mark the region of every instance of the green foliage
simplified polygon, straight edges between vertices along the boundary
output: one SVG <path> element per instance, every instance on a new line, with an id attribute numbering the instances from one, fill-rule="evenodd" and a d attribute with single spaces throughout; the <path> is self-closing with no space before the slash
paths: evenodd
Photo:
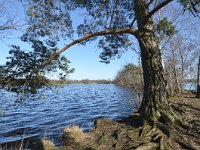
<path id="1" fill-rule="evenodd" d="M 176 31 L 174 24 L 173 26 L 172 22 L 168 21 L 168 20 L 166 17 L 162 19 L 158 22 L 157 23 L 155 26 L 156 34 L 159 42 L 160 42 L 166 37 L 170 37 L 177 33 L 177 29 Z"/>
<path id="2" fill-rule="evenodd" d="M 63 38 L 69 40 L 73 38 L 74 31 L 76 31 L 78 36 L 82 36 L 91 33 L 103 30 L 110 29 L 133 28 L 137 29 L 137 25 L 133 23 L 135 19 L 135 13 L 134 9 L 135 1 L 133 0 L 122 0 L 124 1 L 116 0 L 111 1 L 107 0 L 100 1 L 92 0 L 72 0 L 64 1 L 66 0 L 48 1 L 31 0 L 29 1 L 21 0 L 26 4 L 27 8 L 27 20 L 30 25 L 27 31 L 27 35 L 32 38 L 34 37 L 46 39 L 46 38 L 55 41 L 61 40 Z M 99 39 L 98 46 L 102 51 L 99 57 L 102 61 L 100 62 L 109 63 L 111 59 L 118 58 L 128 49 L 133 48 L 133 43 L 129 41 L 131 41 L 129 36 L 124 34 L 118 35 L 106 35 L 96 38 L 92 38 L 82 43 L 83 44 L 89 41 Z M 168 18 L 163 18 L 160 23 L 155 25 L 157 30 L 157 34 L 161 36 L 159 41 L 163 39 L 166 36 L 170 36 L 176 33 L 175 27 L 166 19 Z M 177 0 L 182 4 L 185 9 L 195 10 L 196 14 L 199 4 L 199 0 Z M 74 11 L 81 14 L 82 19 L 78 22 L 76 30 L 72 25 L 72 21 L 71 16 Z M 150 4 L 149 8 L 153 8 L 158 5 L 165 1 L 145 1 Z M 189 4 L 192 7 L 188 7 Z"/>
<path id="3" fill-rule="evenodd" d="M 142 69 L 139 67 L 132 64 L 128 64 L 126 65 L 118 72 L 114 81 L 114 83 L 118 84 L 119 85 L 128 87 L 137 88 L 141 88 L 143 83 L 141 82 L 143 82 L 142 75 Z"/>
<path id="4" fill-rule="evenodd" d="M 6 58 L 8 60 L 5 65 L 1 66 L 1 76 L 3 84 L 5 87 L 6 85 L 8 89 L 15 87 L 14 88 L 16 92 L 20 92 L 25 89 L 27 93 L 28 92 L 35 93 L 35 90 L 40 87 L 48 83 L 47 81 L 48 81 L 45 76 L 47 73 L 54 72 L 60 72 L 60 76 L 63 80 L 69 73 L 73 73 L 74 69 L 69 69 L 68 63 L 70 63 L 68 59 L 66 57 L 62 56 L 56 57 L 51 63 L 51 64 L 44 68 L 40 68 L 45 62 L 57 49 L 55 46 L 57 44 L 47 40 L 45 45 L 42 41 L 36 40 L 31 39 L 32 47 L 32 51 L 29 51 L 21 50 L 19 46 L 17 46 L 13 45 L 11 50 L 9 52 L 10 56 Z"/>
<path id="5" fill-rule="evenodd" d="M 117 29 L 122 28 L 129 27 L 131 23 L 134 16 L 133 6 L 134 2 L 126 0 L 124 1 L 118 1 L 115 5 L 115 1 L 106 1 L 82 0 L 84 1 L 76 0 L 72 0 L 66 1 L 62 0 L 52 1 L 42 1 L 32 0 L 28 2 L 24 0 L 21 0 L 26 4 L 27 8 L 27 19 L 30 25 L 27 31 L 27 36 L 31 38 L 35 37 L 40 38 L 47 39 L 45 38 L 51 39 L 55 41 L 61 40 L 62 38 L 70 40 L 73 36 L 73 31 L 75 31 L 72 26 L 71 13 L 72 12 L 78 9 L 82 12 L 83 21 L 78 25 L 76 29 L 78 36 L 82 36 L 92 32 L 108 29 Z M 98 47 L 104 50 L 100 54 L 101 62 L 108 63 L 110 62 L 110 59 L 114 59 L 116 55 L 119 58 L 123 52 L 127 50 L 127 48 L 131 46 L 126 43 L 130 43 L 127 35 L 109 35 L 100 37 Z M 93 38 L 88 41 L 94 40 L 98 38 Z M 85 44 L 88 40 L 87 41 L 81 44 Z"/>
<path id="6" fill-rule="evenodd" d="M 70 8 L 70 3 L 66 2 L 66 3 L 59 0 L 58 2 L 48 1 L 43 1 L 33 0 L 31 1 L 24 1 L 27 5 L 28 7 L 27 12 L 28 18 L 28 22 L 30 25 L 27 31 L 27 36 L 28 34 L 31 38 L 41 36 L 39 37 L 51 36 L 52 39 L 57 40 L 61 37 L 69 37 L 71 36 L 73 32 L 72 23 L 69 12 Z"/>

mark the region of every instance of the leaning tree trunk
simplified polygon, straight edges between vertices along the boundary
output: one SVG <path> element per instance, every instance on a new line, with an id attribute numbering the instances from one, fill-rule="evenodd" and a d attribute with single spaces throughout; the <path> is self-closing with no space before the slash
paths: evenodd
<path id="1" fill-rule="evenodd" d="M 196 149 L 194 145 L 190 145 L 190 142 L 186 141 L 182 136 L 176 129 L 179 126 L 188 129 L 188 126 L 184 124 L 181 117 L 177 115 L 170 105 L 169 105 L 166 97 L 167 91 L 166 82 L 164 76 L 164 69 L 162 65 L 161 50 L 156 42 L 156 38 L 155 36 L 153 20 L 151 16 L 149 16 L 148 4 L 148 0 L 134 0 L 135 17 L 136 17 L 138 28 L 138 32 L 137 37 L 141 51 L 141 55 L 143 72 L 144 87 L 143 98 L 139 111 L 140 116 L 143 120 L 143 124 L 142 128 L 139 132 L 140 137 L 145 137 L 149 135 L 152 136 L 148 138 L 155 141 L 154 137 L 157 137 L 157 142 L 158 140 L 161 149 L 165 149 L 166 145 L 170 145 L 171 138 L 178 142 L 185 148 Z M 144 140 L 142 143 L 146 141 Z"/>
<path id="2" fill-rule="evenodd" d="M 200 56 L 199 58 L 198 68 L 197 79 L 197 93 L 196 97 L 199 98 L 200 98 Z"/>
<path id="3" fill-rule="evenodd" d="M 153 21 L 151 17 L 147 19 L 147 16 L 149 13 L 148 7 L 146 3 L 146 0 L 135 0 L 135 14 L 137 21 L 139 31 L 137 39 L 138 39 L 141 50 L 141 55 L 143 71 L 144 85 L 144 90 L 142 103 L 140 107 L 139 111 L 143 118 L 149 122 L 154 124 L 159 119 L 160 121 L 160 117 L 166 116 L 168 110 L 170 110 L 168 104 L 166 97 L 166 83 L 164 77 L 164 70 L 162 64 L 161 51 L 159 48 L 158 44 L 156 42 L 153 25 Z"/>

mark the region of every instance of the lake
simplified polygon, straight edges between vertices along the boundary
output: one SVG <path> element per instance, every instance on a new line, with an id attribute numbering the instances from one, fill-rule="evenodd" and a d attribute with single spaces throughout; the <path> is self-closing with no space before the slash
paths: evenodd
<path id="1" fill-rule="evenodd" d="M 117 120 L 130 115 L 135 107 L 134 98 L 134 93 L 130 89 L 121 87 L 113 84 L 72 84 L 68 85 L 64 85 L 63 87 L 48 89 L 40 89 L 36 95 L 28 97 L 25 101 L 17 102 L 17 94 L 13 93 L 0 89 L 0 143 L 10 142 L 19 140 L 23 138 L 41 138 L 45 137 L 53 140 L 56 145 L 60 145 L 62 132 L 63 128 L 72 125 L 77 125 L 86 131 L 93 127 L 94 121 L 98 118 L 109 118 Z"/>

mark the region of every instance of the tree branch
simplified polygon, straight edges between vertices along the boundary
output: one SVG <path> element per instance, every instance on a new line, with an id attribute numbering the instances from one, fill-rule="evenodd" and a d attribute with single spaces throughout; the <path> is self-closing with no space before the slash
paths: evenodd
<path id="1" fill-rule="evenodd" d="M 116 0 L 114 6 L 111 16 L 110 27 L 111 28 L 114 15 L 117 5 L 119 1 L 120 0 Z"/>
<path id="2" fill-rule="evenodd" d="M 152 4 L 155 0 L 150 0 L 150 3 L 149 1 L 148 6 Z"/>
<path id="3" fill-rule="evenodd" d="M 63 52 L 70 48 L 72 46 L 76 44 L 80 43 L 93 37 L 106 35 L 111 34 L 129 34 L 133 35 L 137 37 L 137 30 L 135 30 L 128 28 L 124 28 L 122 29 L 113 29 L 105 30 L 101 31 L 88 34 L 87 34 L 84 36 L 72 42 L 67 45 L 66 45 L 61 49 L 55 53 L 51 55 L 51 57 L 42 65 L 37 68 L 40 69 L 41 69 L 48 65 L 55 57 L 59 55 Z"/>
<path id="4" fill-rule="evenodd" d="M 158 5 L 151 11 L 149 13 L 147 16 L 147 19 L 151 17 L 153 15 L 160 9 L 167 5 L 168 4 L 174 0 L 166 0 L 164 1 Z"/>
<path id="5" fill-rule="evenodd" d="M 130 29 L 131 28 L 133 27 L 135 20 L 136 22 L 136 17 L 134 17 L 130 25 Z"/>

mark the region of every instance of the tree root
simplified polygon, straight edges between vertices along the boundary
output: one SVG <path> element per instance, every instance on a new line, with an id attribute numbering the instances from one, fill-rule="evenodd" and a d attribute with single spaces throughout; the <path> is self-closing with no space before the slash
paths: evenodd
<path id="1" fill-rule="evenodd" d="M 156 148 L 162 150 L 171 149 L 168 147 L 173 147 L 171 146 L 170 145 L 171 141 L 172 141 L 176 142 L 179 146 L 180 147 L 184 149 L 195 150 L 199 150 L 200 148 L 199 146 L 197 146 L 192 142 L 182 135 L 174 128 L 167 126 L 163 125 L 162 126 L 160 122 L 157 128 L 144 127 L 143 129 L 140 129 L 138 136 L 140 137 L 139 139 L 141 144 L 137 144 L 140 145 L 136 148 L 137 150 L 144 149 L 152 149 Z M 141 132 L 143 133 L 140 133 Z"/>
<path id="2" fill-rule="evenodd" d="M 151 121 L 149 122 L 148 123 L 145 119 L 145 123 L 140 128 L 138 132 L 138 136 L 141 143 L 137 148 L 138 149 L 146 149 L 146 147 L 150 146 L 153 150 L 153 147 L 157 147 L 157 149 L 165 150 L 166 149 L 170 149 L 169 147 L 174 148 L 170 145 L 172 145 L 172 141 L 177 144 L 178 149 L 179 148 L 192 150 L 196 150 L 200 149 L 200 147 L 196 145 L 189 139 L 184 135 L 180 132 L 184 130 L 188 132 L 192 129 L 192 126 L 182 120 L 182 117 L 180 116 L 175 112 L 171 109 L 170 108 L 167 112 L 165 108 L 163 112 L 163 109 L 160 113 L 161 115 L 158 119 L 152 118 L 154 119 L 147 119 Z M 149 145 L 147 143 L 148 140 Z"/>
<path id="3" fill-rule="evenodd" d="M 73 137 L 77 139 L 71 141 L 67 140 L 68 145 L 73 144 L 70 146 L 73 150 L 79 148 L 83 150 L 94 149 L 98 150 L 113 149 L 119 149 L 130 150 L 134 149 L 139 150 L 155 150 L 153 149 L 166 150 L 170 149 L 175 150 L 183 149 L 194 150 L 199 150 L 198 142 L 193 139 L 188 133 L 195 133 L 195 130 L 188 123 L 184 122 L 181 116 L 170 108 L 171 107 L 165 108 L 161 107 L 158 113 L 160 117 L 150 118 L 144 118 L 144 116 L 134 115 L 128 118 L 129 119 L 122 120 L 118 122 L 107 119 L 100 119 L 96 121 L 95 128 L 88 133 L 83 135 L 82 138 L 75 136 Z M 66 133 L 67 135 L 70 133 Z M 190 141 L 193 140 L 194 142 Z M 72 145 L 75 144 L 75 146 Z"/>

